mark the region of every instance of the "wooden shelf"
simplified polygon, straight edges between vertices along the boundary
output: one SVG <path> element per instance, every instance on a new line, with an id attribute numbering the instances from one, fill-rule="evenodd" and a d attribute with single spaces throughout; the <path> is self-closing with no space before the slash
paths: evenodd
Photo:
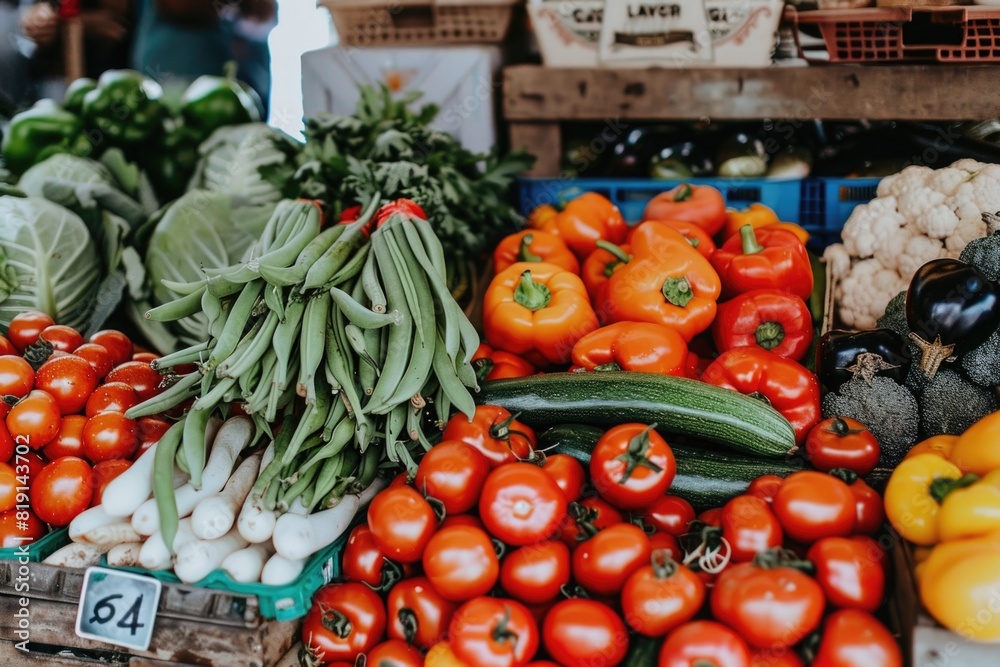
<path id="1" fill-rule="evenodd" d="M 805 67 L 780 66 L 763 69 L 553 69 L 522 64 L 504 69 L 504 117 L 510 124 L 512 147 L 527 147 L 540 157 L 532 175 L 551 176 L 558 174 L 560 157 L 559 122 L 569 120 L 614 122 L 625 120 L 671 120 L 709 118 L 716 120 L 780 119 L 879 120 L 956 120 L 985 119 L 1000 116 L 1000 100 L 991 94 L 1000 75 L 1000 65 L 891 65 L 877 66 L 837 65 Z"/>

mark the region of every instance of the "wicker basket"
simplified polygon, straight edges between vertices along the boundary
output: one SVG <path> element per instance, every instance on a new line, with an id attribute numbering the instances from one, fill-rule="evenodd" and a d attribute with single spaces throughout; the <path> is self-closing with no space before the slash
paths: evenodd
<path id="1" fill-rule="evenodd" d="M 510 26 L 513 10 L 519 0 L 319 0 L 331 13 L 342 44 L 347 47 L 360 48 L 379 45 L 431 45 L 470 43 L 499 43 L 503 41 Z"/>

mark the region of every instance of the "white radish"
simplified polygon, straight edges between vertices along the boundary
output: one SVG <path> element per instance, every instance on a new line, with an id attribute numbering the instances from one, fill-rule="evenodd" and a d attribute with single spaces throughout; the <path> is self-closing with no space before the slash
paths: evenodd
<path id="1" fill-rule="evenodd" d="M 71 540 L 77 542 L 85 542 L 84 535 L 93 530 L 102 526 L 118 523 L 124 520 L 121 517 L 109 515 L 102 504 L 85 510 L 72 519 L 68 527 L 68 535 Z"/>
<path id="2" fill-rule="evenodd" d="M 106 487 L 102 495 L 102 506 L 108 515 L 114 517 L 127 517 L 133 514 L 152 494 L 152 484 L 153 466 L 157 444 L 153 444 L 127 469 L 110 482 Z"/>
<path id="3" fill-rule="evenodd" d="M 264 564 L 273 553 L 273 548 L 268 544 L 252 544 L 228 555 L 221 564 L 221 568 L 234 581 L 242 583 L 248 583 L 260 581 Z"/>
<path id="4" fill-rule="evenodd" d="M 297 560 L 290 560 L 278 554 L 274 554 L 266 563 L 261 574 L 261 583 L 268 585 L 283 585 L 288 584 L 295 580 L 303 571 L 305 564 L 305 559 Z"/>
<path id="5" fill-rule="evenodd" d="M 175 489 L 181 486 L 189 481 L 190 475 L 175 466 L 173 473 L 173 480 L 172 485 Z"/>
<path id="6" fill-rule="evenodd" d="M 178 549 L 174 561 L 174 572 L 179 579 L 186 583 L 193 583 L 201 580 L 214 570 L 218 568 L 228 555 L 247 546 L 247 541 L 240 536 L 237 530 L 233 529 L 227 535 L 215 540 L 195 540 Z"/>
<path id="7" fill-rule="evenodd" d="M 142 541 L 142 537 L 134 531 L 130 523 L 126 520 L 121 520 L 115 523 L 96 527 L 84 534 L 81 541 L 103 548 L 109 548 L 117 544 Z"/>
<path id="8" fill-rule="evenodd" d="M 274 511 L 265 509 L 259 497 L 255 498 L 253 493 L 249 493 L 245 500 L 237 521 L 237 527 L 241 535 L 251 544 L 264 543 L 271 539 L 278 514 Z M 264 451 L 259 470 L 264 471 L 274 458 L 274 444 L 272 441 Z"/>
<path id="9" fill-rule="evenodd" d="M 169 569 L 172 563 L 171 551 L 166 547 L 161 531 L 157 531 L 148 538 L 142 547 L 139 556 L 139 565 L 149 570 L 160 570 Z M 173 544 L 173 548 L 175 552 L 188 543 L 196 539 L 191 529 L 191 518 L 184 518 L 179 521 L 176 535 Z"/>
<path id="10" fill-rule="evenodd" d="M 258 453 L 243 461 L 230 478 L 222 491 L 203 500 L 196 506 L 192 514 L 192 527 L 195 535 L 202 539 L 211 540 L 225 535 L 233 526 L 239 512 L 257 477 L 262 454 Z"/>
<path id="11" fill-rule="evenodd" d="M 290 511 L 279 518 L 274 530 L 273 541 L 277 554 L 291 561 L 301 560 L 332 543 L 344 533 L 362 505 L 367 503 L 387 483 L 379 477 L 362 494 L 345 496 L 336 507 L 306 516 Z"/>
<path id="12" fill-rule="evenodd" d="M 142 544 L 141 542 L 129 542 L 114 545 L 107 553 L 106 559 L 109 566 L 122 567 L 133 567 L 137 565 Z"/>
<path id="13" fill-rule="evenodd" d="M 229 419 L 220 427 L 211 448 L 211 452 L 202 475 L 202 485 L 199 490 L 189 483 L 183 485 L 175 490 L 175 500 L 179 517 L 187 517 L 202 500 L 219 492 L 223 488 L 233 472 L 235 462 L 243 448 L 249 444 L 253 434 L 253 422 L 248 418 L 240 416 Z M 133 513 L 132 526 L 139 535 L 150 535 L 160 528 L 160 519 L 155 498 L 146 501 Z"/>
<path id="14" fill-rule="evenodd" d="M 47 564 L 75 568 L 83 568 L 99 564 L 103 550 L 95 545 L 71 542 L 54 552 L 41 562 Z"/>

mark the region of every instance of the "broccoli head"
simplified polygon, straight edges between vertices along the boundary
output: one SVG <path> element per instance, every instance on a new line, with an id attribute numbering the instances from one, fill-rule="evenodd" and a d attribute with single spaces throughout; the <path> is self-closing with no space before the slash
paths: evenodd
<path id="1" fill-rule="evenodd" d="M 920 397 L 921 423 L 924 433 L 928 437 L 942 434 L 959 435 L 980 419 L 997 409 L 997 402 L 992 392 L 974 384 L 957 371 L 949 369 L 941 369 L 929 381 Z"/>
<path id="2" fill-rule="evenodd" d="M 910 331 L 905 312 L 906 291 L 902 291 L 890 300 L 886 307 L 885 312 L 877 321 L 877 327 L 892 330 L 904 337 L 907 337 Z"/>
<path id="3" fill-rule="evenodd" d="M 860 376 L 841 386 L 837 393 L 828 393 L 823 400 L 823 417 L 851 417 L 863 423 L 878 439 L 881 449 L 879 465 L 885 467 L 894 467 L 918 440 L 920 416 L 917 401 L 908 389 L 888 377 L 875 376 L 870 386 Z"/>
<path id="4" fill-rule="evenodd" d="M 991 281 L 1000 281 L 1000 231 L 991 235 L 972 240 L 967 245 L 960 255 L 959 259 L 976 267 Z"/>
<path id="5" fill-rule="evenodd" d="M 988 340 L 962 356 L 961 365 L 964 372 L 971 381 L 983 387 L 991 387 L 1000 385 L 1000 330 L 996 330 Z"/>

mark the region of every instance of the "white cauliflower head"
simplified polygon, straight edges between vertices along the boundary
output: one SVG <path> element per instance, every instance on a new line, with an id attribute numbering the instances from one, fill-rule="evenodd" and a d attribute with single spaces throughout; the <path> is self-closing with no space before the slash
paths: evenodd
<path id="1" fill-rule="evenodd" d="M 843 228 L 842 237 L 846 249 L 852 256 L 862 258 L 871 257 L 882 237 L 892 237 L 898 234 L 900 226 L 905 223 L 905 219 L 897 210 L 895 196 L 878 197 L 867 204 L 857 206 Z"/>
<path id="2" fill-rule="evenodd" d="M 858 329 L 871 329 L 875 327 L 878 318 L 884 313 L 886 305 L 899 292 L 907 289 L 909 280 L 901 277 L 896 271 L 885 268 L 877 259 L 865 259 L 856 263 L 849 272 L 838 284 L 835 294 L 839 307 L 839 316 L 846 326 Z"/>

